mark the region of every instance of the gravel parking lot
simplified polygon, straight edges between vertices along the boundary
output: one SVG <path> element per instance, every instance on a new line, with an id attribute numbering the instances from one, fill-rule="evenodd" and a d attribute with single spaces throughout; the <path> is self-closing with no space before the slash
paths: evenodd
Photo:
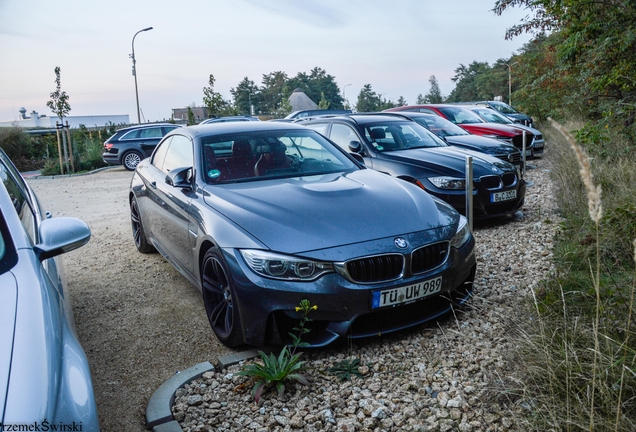
<path id="1" fill-rule="evenodd" d="M 346 349 L 311 354 L 314 370 L 309 388 L 300 385 L 282 399 L 268 393 L 260 407 L 250 403 L 249 390 L 232 391 L 244 379 L 224 373 L 210 373 L 181 396 L 174 410 L 185 427 L 220 430 L 376 430 L 516 430 L 515 417 L 500 410 L 496 384 L 516 369 L 501 355 L 512 347 L 506 335 L 511 323 L 519 318 L 520 302 L 551 269 L 551 241 L 557 225 L 549 179 L 549 153 L 546 158 L 531 162 L 538 168 L 528 171 L 526 178 L 536 183 L 528 190 L 522 219 L 476 224 L 478 267 L 474 297 L 469 307 L 438 323 L 354 346 L 352 354 L 366 363 L 366 379 L 340 384 L 334 376 L 319 373 L 345 357 Z M 209 327 L 199 292 L 157 254 L 143 255 L 136 251 L 131 236 L 127 191 L 132 174 L 121 167 L 83 176 L 28 179 L 45 208 L 57 216 L 75 216 L 87 222 L 94 234 L 88 245 L 63 257 L 79 335 L 90 362 L 101 425 L 104 431 L 143 431 L 145 408 L 151 393 L 176 372 L 206 360 L 214 364 L 218 357 L 232 352 L 217 342 Z"/>

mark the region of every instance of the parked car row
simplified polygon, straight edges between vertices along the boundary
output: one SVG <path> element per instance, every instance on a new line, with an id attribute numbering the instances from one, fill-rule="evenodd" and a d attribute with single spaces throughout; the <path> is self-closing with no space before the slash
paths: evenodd
<path id="1" fill-rule="evenodd" d="M 475 217 L 486 218 L 512 214 L 523 205 L 525 194 L 525 183 L 516 167 L 508 162 L 481 152 L 450 146 L 416 121 L 401 116 L 383 113 L 375 114 L 353 114 L 346 116 L 321 117 L 299 122 L 303 125 L 318 131 L 346 151 L 358 156 L 366 166 L 416 184 L 428 192 L 450 204 L 461 213 L 466 213 L 466 177 L 465 172 L 466 156 L 473 156 L 473 210 Z M 513 147 L 507 146 L 506 158 L 517 150 Z"/>
<path id="2" fill-rule="evenodd" d="M 543 140 L 542 136 L 538 139 L 541 143 L 535 143 L 535 135 L 529 130 L 522 129 L 521 125 L 517 125 L 496 123 L 490 123 L 471 110 L 464 106 L 449 104 L 429 104 L 423 105 L 403 106 L 389 109 L 388 112 L 419 112 L 433 114 L 443 117 L 464 129 L 469 133 L 495 139 L 509 143 L 522 150 L 525 139 L 526 157 L 532 157 L 534 152 L 535 144 L 543 151 Z"/>

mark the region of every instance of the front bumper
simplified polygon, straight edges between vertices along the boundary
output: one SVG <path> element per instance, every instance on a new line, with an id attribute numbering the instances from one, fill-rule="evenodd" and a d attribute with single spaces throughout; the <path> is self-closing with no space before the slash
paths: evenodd
<path id="1" fill-rule="evenodd" d="M 516 187 L 509 187 L 501 190 L 491 191 L 478 186 L 473 189 L 473 217 L 480 219 L 484 219 L 505 216 L 513 213 L 520 209 L 523 205 L 525 200 L 526 188 L 525 180 L 519 179 Z M 438 197 L 452 206 L 462 215 L 466 215 L 466 194 L 464 190 L 454 191 L 449 191 L 438 189 L 435 190 L 427 189 L 428 192 Z M 515 199 L 501 202 L 492 202 L 492 194 L 495 192 L 509 191 L 514 189 L 517 191 Z"/>
<path id="2" fill-rule="evenodd" d="M 342 337 L 357 338 L 375 336 L 400 330 L 432 320 L 450 311 L 454 305 L 462 304 L 470 297 L 476 266 L 474 251 L 474 237 L 459 249 L 450 248 L 448 259 L 440 267 L 420 275 L 404 277 L 394 281 L 363 285 L 350 282 L 337 273 L 330 273 L 312 282 L 293 282 L 273 280 L 258 276 L 249 269 L 238 252 L 233 249 L 223 250 L 234 279 L 238 307 L 244 332 L 244 342 L 256 346 L 267 344 L 281 345 L 291 342 L 289 335 L 298 324 L 300 316 L 295 310 L 301 300 L 307 299 L 318 308 L 310 313 L 310 332 L 301 339 L 314 347 L 325 346 Z M 373 292 L 406 286 L 438 277 L 442 276 L 442 288 L 438 294 L 413 301 L 374 309 L 372 305 Z"/>

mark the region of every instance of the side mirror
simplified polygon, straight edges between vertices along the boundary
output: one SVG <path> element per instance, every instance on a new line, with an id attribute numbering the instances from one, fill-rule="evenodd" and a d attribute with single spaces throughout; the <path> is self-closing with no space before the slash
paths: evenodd
<path id="1" fill-rule="evenodd" d="M 41 222 L 39 230 L 40 242 L 34 247 L 34 251 L 38 259 L 42 261 L 76 249 L 86 244 L 89 240 L 91 236 L 91 232 L 88 226 L 82 221 L 76 218 L 64 217 L 56 217 L 58 218 L 45 219 Z"/>
<path id="2" fill-rule="evenodd" d="M 165 181 L 167 184 L 176 188 L 183 188 L 187 189 L 192 190 L 192 184 L 190 180 L 191 167 L 182 167 L 171 170 L 166 176 Z"/>
<path id="3" fill-rule="evenodd" d="M 358 162 L 364 166 L 366 166 L 365 162 L 363 158 L 360 154 L 356 153 L 350 153 L 351 156 Z"/>
<path id="4" fill-rule="evenodd" d="M 362 149 L 362 146 L 360 142 L 358 141 L 351 141 L 348 146 L 350 151 L 354 153 L 360 153 Z"/>

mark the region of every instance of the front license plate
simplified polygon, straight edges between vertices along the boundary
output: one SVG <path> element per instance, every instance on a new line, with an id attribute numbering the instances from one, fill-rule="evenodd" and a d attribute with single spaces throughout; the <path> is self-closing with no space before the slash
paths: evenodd
<path id="1" fill-rule="evenodd" d="M 512 190 L 494 193 L 491 196 L 491 202 L 493 203 L 506 201 L 515 199 L 517 197 L 517 193 L 516 188 Z"/>
<path id="2" fill-rule="evenodd" d="M 442 278 L 440 275 L 439 277 L 411 285 L 394 288 L 381 291 L 373 291 L 372 308 L 377 308 L 409 302 L 435 294 L 441 291 L 442 285 Z"/>

